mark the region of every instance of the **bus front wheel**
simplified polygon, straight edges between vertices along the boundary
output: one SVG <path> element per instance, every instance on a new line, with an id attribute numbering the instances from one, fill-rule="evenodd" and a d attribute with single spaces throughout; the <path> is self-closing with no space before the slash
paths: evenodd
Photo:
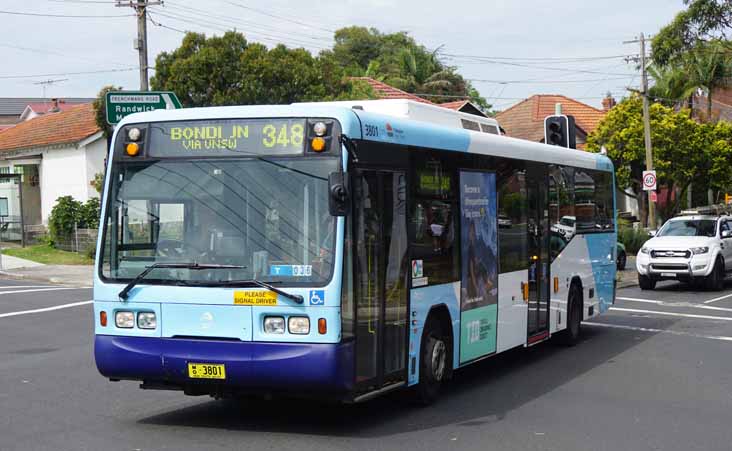
<path id="1" fill-rule="evenodd" d="M 434 318 L 430 318 L 425 328 L 422 336 L 420 353 L 419 382 L 415 388 L 415 396 L 417 403 L 424 405 L 428 405 L 434 402 L 438 398 L 442 384 L 446 380 L 449 373 L 449 349 L 450 344 L 449 340 L 443 332 L 439 321 Z"/>

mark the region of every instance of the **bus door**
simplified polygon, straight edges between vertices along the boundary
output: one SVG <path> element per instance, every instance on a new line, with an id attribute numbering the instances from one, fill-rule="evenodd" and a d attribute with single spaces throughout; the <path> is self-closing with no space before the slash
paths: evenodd
<path id="1" fill-rule="evenodd" d="M 406 380 L 407 341 L 408 327 L 407 283 L 408 279 L 406 201 L 406 172 L 363 169 L 357 169 L 352 179 L 354 243 L 354 282 L 356 301 L 356 384 L 358 390 L 364 392 L 379 388 L 386 384 Z"/>
<path id="2" fill-rule="evenodd" d="M 528 345 L 547 337 L 549 332 L 550 257 L 550 230 L 548 204 L 548 195 L 549 183 L 547 169 L 543 166 L 528 165 L 527 169 L 526 180 L 528 206 L 527 212 L 528 269 L 528 285 L 529 289 L 528 304 Z"/>

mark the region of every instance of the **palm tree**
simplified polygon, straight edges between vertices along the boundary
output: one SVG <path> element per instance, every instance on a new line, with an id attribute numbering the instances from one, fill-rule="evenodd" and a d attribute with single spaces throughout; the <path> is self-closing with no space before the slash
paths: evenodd
<path id="1" fill-rule="evenodd" d="M 654 80 L 654 84 L 649 90 L 649 94 L 651 98 L 659 102 L 668 106 L 679 106 L 684 102 L 688 102 L 688 105 L 691 109 L 693 96 L 697 88 L 691 81 L 684 69 L 680 67 L 668 66 L 660 67 L 652 64 L 648 69 L 648 72 Z"/>
<path id="2" fill-rule="evenodd" d="M 689 83 L 696 88 L 700 88 L 706 91 L 706 115 L 707 121 L 712 122 L 712 114 L 713 94 L 715 90 L 724 87 L 728 85 L 732 74 L 732 60 L 729 47 L 721 41 L 717 40 L 705 43 L 701 43 L 688 53 L 684 66 L 687 68 L 687 74 L 689 78 Z"/>

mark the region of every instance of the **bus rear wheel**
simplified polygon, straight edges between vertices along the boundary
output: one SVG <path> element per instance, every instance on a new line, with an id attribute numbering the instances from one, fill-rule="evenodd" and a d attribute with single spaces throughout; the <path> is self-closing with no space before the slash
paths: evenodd
<path id="1" fill-rule="evenodd" d="M 568 299 L 567 328 L 560 333 L 559 338 L 560 343 L 566 346 L 573 346 L 579 342 L 581 331 L 581 325 L 583 309 L 582 300 L 582 294 L 581 290 L 577 284 L 573 284 L 570 288 Z"/>
<path id="2" fill-rule="evenodd" d="M 426 325 L 422 336 L 420 353 L 419 372 L 419 382 L 416 386 L 414 392 L 416 401 L 422 405 L 427 405 L 431 404 L 437 400 L 443 383 L 446 380 L 449 373 L 450 340 L 442 330 L 439 321 L 434 318 L 430 318 Z"/>

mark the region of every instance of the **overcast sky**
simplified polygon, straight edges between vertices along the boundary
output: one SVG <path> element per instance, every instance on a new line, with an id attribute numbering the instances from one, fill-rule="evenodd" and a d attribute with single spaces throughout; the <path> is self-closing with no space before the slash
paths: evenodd
<path id="1" fill-rule="evenodd" d="M 638 55 L 638 44 L 622 44 L 641 33 L 654 34 L 683 8 L 682 0 L 575 0 L 553 1 L 527 0 L 311 0 L 165 0 L 165 5 L 151 8 L 151 19 L 162 26 L 149 25 L 150 66 L 159 52 L 177 48 L 183 35 L 178 30 L 188 30 L 221 35 L 225 29 L 236 28 L 249 38 L 271 46 L 278 42 L 294 47 L 304 47 L 314 52 L 332 46 L 332 30 L 350 25 L 375 27 L 384 32 L 407 31 L 430 50 L 440 47 L 445 62 L 456 66 L 497 109 L 503 109 L 533 94 L 564 94 L 598 107 L 605 93 L 612 92 L 617 99 L 625 95 L 627 86 L 638 86 L 639 80 L 635 66 L 624 61 L 622 56 Z M 0 0 L 0 50 L 3 56 L 0 68 L 0 96 L 43 96 L 44 90 L 38 81 L 64 79 L 46 87 L 46 97 L 94 96 L 103 85 L 113 84 L 132 90 L 139 88 L 137 53 L 132 47 L 136 32 L 136 21 L 129 7 L 116 7 L 113 0 Z M 9 12 L 86 16 L 126 16 L 122 17 L 49 17 L 6 14 Z M 74 72 L 109 71 L 95 74 L 74 74 Z M 549 57 L 560 60 L 536 60 Z"/>

